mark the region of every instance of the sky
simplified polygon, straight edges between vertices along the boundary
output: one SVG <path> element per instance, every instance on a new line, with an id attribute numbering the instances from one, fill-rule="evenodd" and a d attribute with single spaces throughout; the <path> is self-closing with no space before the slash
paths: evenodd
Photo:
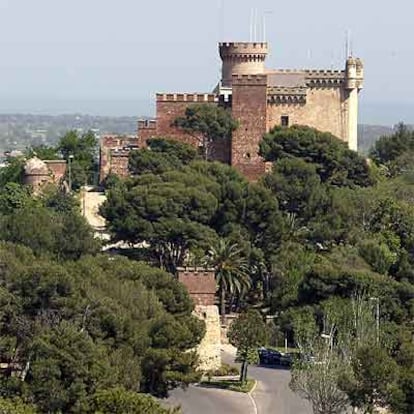
<path id="1" fill-rule="evenodd" d="M 0 113 L 83 113 L 109 115 L 153 115 L 155 92 L 209 92 L 217 84 L 220 74 L 220 61 L 217 50 L 217 41 L 249 41 L 251 9 L 258 9 L 260 41 L 263 36 L 262 17 L 266 20 L 266 36 L 271 52 L 267 62 L 268 68 L 344 68 L 346 33 L 350 33 L 353 54 L 363 59 L 365 66 L 365 87 L 360 96 L 360 121 L 365 123 L 391 125 L 399 121 L 414 123 L 414 85 L 412 81 L 414 65 L 414 2 L 410 0 L 299 0 L 293 1 L 261 0 L 0 0 Z"/>

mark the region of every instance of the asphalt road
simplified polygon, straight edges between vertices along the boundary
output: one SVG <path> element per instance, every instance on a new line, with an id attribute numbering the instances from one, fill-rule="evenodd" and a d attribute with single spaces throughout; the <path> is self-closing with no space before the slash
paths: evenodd
<path id="1" fill-rule="evenodd" d="M 256 403 L 258 414 L 313 414 L 308 402 L 300 398 L 289 389 L 290 375 L 289 370 L 285 369 L 250 366 L 248 370 L 248 376 L 257 380 L 257 386 L 252 395 Z"/>
<path id="2" fill-rule="evenodd" d="M 251 396 L 242 393 L 238 393 L 216 389 L 191 386 L 186 390 L 178 389 L 173 391 L 167 402 L 172 405 L 181 405 L 183 414 L 280 414 L 313 414 L 308 402 L 300 398 L 289 389 L 290 374 L 289 370 L 273 367 L 253 366 L 249 366 L 248 372 L 248 376 L 257 380 L 257 386 Z M 228 353 L 222 353 L 223 362 L 234 364 L 234 356 Z"/>
<path id="3" fill-rule="evenodd" d="M 255 413 L 253 404 L 250 398 L 247 394 L 239 393 L 217 389 L 200 387 L 194 386 L 190 386 L 187 390 L 177 389 L 171 392 L 167 401 L 169 405 L 176 406 L 180 405 L 183 414 L 250 414 Z"/>

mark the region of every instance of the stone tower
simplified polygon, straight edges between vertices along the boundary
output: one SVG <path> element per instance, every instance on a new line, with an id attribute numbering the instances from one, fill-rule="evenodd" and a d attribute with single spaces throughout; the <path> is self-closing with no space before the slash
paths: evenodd
<path id="1" fill-rule="evenodd" d="M 347 140 L 349 148 L 355 151 L 358 149 L 358 94 L 363 86 L 364 73 L 362 60 L 358 58 L 349 57 L 346 62 L 345 77 L 345 88 L 348 94 L 347 103 L 348 103 L 347 108 Z"/>
<path id="2" fill-rule="evenodd" d="M 265 61 L 268 54 L 268 43 L 250 42 L 239 42 L 235 43 L 219 43 L 219 52 L 223 63 L 222 66 L 222 87 L 232 87 L 232 75 L 242 75 L 261 74 L 265 73 Z"/>

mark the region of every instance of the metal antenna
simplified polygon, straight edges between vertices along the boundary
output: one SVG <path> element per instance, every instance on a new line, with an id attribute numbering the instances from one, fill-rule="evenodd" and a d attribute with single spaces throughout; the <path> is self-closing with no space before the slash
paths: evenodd
<path id="1" fill-rule="evenodd" d="M 263 42 L 266 42 L 267 40 L 267 21 L 266 19 L 267 15 L 271 15 L 272 13 L 272 11 L 265 11 L 263 15 Z"/>
<path id="2" fill-rule="evenodd" d="M 218 4 L 219 22 L 219 41 L 221 41 L 223 39 L 224 35 L 224 4 L 223 0 L 218 0 Z"/>
<path id="3" fill-rule="evenodd" d="M 253 40 L 253 22 L 254 14 L 254 10 L 252 7 L 250 14 L 250 39 L 249 39 L 251 43 Z"/>
<path id="4" fill-rule="evenodd" d="M 255 8 L 254 11 L 254 32 L 253 41 L 256 42 L 257 40 L 257 16 L 258 12 L 257 14 L 257 8 Z"/>
<path id="5" fill-rule="evenodd" d="M 346 51 L 346 59 L 347 59 L 352 56 L 351 38 L 350 30 L 348 29 L 347 28 L 346 35 L 346 48 L 345 53 Z"/>

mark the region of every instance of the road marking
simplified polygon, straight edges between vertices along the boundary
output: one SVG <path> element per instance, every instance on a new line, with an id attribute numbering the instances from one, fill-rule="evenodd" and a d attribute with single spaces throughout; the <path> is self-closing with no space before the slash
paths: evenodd
<path id="1" fill-rule="evenodd" d="M 253 397 L 252 398 L 252 394 L 255 390 L 258 384 L 258 382 L 259 381 L 255 380 L 255 384 L 254 385 L 248 394 L 249 397 L 252 403 L 254 411 L 254 414 L 258 414 L 258 409 L 255 401 Z"/>

